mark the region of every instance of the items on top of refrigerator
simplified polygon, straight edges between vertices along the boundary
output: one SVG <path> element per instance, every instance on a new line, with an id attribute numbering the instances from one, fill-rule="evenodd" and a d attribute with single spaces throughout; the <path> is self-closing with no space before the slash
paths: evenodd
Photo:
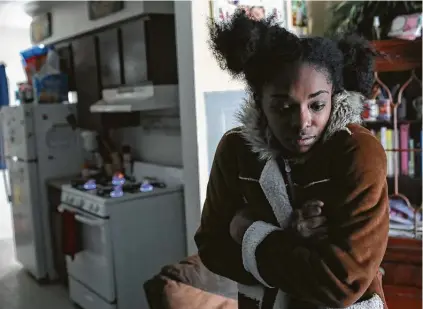
<path id="1" fill-rule="evenodd" d="M 33 101 L 33 90 L 32 85 L 26 82 L 23 82 L 18 84 L 18 99 L 21 104 L 30 103 L 34 102 Z"/>
<path id="2" fill-rule="evenodd" d="M 58 103 L 68 100 L 68 85 L 67 76 L 60 72 L 60 59 L 56 52 L 51 47 L 35 46 L 22 52 L 21 53 L 23 65 L 28 79 L 28 85 L 32 86 L 35 102 L 40 103 Z"/>
<path id="3" fill-rule="evenodd" d="M 39 71 L 45 64 L 49 48 L 42 45 L 38 45 L 40 46 L 35 46 L 21 52 L 22 62 L 27 78 L 28 83 L 32 86 L 32 79 L 35 73 Z"/>

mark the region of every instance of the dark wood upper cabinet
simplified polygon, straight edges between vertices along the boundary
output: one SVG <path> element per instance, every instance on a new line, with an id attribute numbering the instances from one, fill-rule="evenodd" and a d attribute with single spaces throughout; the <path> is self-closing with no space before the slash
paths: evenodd
<path id="1" fill-rule="evenodd" d="M 69 91 L 73 91 L 76 90 L 74 74 L 73 60 L 73 56 L 71 44 L 69 43 L 62 43 L 64 44 L 59 44 L 55 46 L 55 49 L 60 59 L 60 71 L 68 76 L 68 85 Z"/>
<path id="2" fill-rule="evenodd" d="M 151 80 L 155 84 L 178 84 L 177 58 L 176 37 L 174 15 L 151 14 L 145 23 L 146 31 L 146 36 L 148 79 Z"/>
<path id="3" fill-rule="evenodd" d="M 128 22 L 121 26 L 122 38 L 124 81 L 126 85 L 132 85 L 139 84 L 148 80 L 158 85 L 163 84 L 177 84 L 178 80 L 177 71 L 177 61 L 176 38 L 174 19 L 172 15 L 151 14 L 143 18 L 133 21 Z"/>
<path id="4" fill-rule="evenodd" d="M 120 48 L 119 32 L 118 29 L 111 29 L 102 32 L 97 35 L 98 41 L 98 57 L 100 77 L 100 82 L 102 89 L 113 88 L 122 85 L 121 69 Z"/>
<path id="5" fill-rule="evenodd" d="M 101 91 L 99 79 L 99 72 L 97 62 L 97 38 L 91 35 L 89 36 L 83 36 L 72 41 L 72 46 L 75 84 L 78 96 L 77 108 L 79 125 L 84 129 L 97 130 L 101 128 L 101 119 L 99 114 L 90 113 L 90 106 L 101 98 Z"/>
<path id="6" fill-rule="evenodd" d="M 148 14 L 135 19 L 120 22 L 68 40 L 57 44 L 55 46 L 61 58 L 61 66 L 64 73 L 68 74 L 70 90 L 76 90 L 78 95 L 77 109 L 78 113 L 78 120 L 81 128 L 91 130 L 97 130 L 139 125 L 140 113 L 90 113 L 90 106 L 102 98 L 102 89 L 118 87 L 124 85 L 138 85 L 144 82 L 149 81 L 156 85 L 171 84 L 178 84 L 177 59 L 176 38 L 174 16 L 166 14 Z"/>
<path id="7" fill-rule="evenodd" d="M 122 55 L 124 67 L 123 71 L 124 79 L 124 83 L 127 85 L 135 85 L 144 82 L 148 79 L 147 72 L 147 57 L 146 52 L 145 29 L 145 20 L 135 20 L 121 26 L 122 48 Z"/>

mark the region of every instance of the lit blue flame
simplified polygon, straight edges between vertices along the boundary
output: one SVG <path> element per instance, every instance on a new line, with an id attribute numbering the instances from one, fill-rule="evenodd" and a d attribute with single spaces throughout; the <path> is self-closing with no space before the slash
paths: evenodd
<path id="1" fill-rule="evenodd" d="M 119 197 L 123 196 L 124 193 L 121 186 L 117 186 L 110 192 L 110 196 L 113 198 Z"/>
<path id="2" fill-rule="evenodd" d="M 140 188 L 140 192 L 149 192 L 153 190 L 153 186 L 149 183 L 147 182 L 145 182 L 141 184 Z"/>
<path id="3" fill-rule="evenodd" d="M 125 183 L 125 179 L 123 175 L 119 174 L 114 176 L 113 176 L 112 180 L 112 184 L 115 186 L 121 186 Z"/>
<path id="4" fill-rule="evenodd" d="M 96 189 L 96 181 L 93 179 L 91 179 L 87 181 L 83 186 L 85 190 L 92 190 Z"/>

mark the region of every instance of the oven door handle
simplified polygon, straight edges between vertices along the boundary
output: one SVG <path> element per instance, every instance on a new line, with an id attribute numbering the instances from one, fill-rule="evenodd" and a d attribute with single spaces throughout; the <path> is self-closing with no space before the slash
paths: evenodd
<path id="1" fill-rule="evenodd" d="M 62 204 L 60 204 L 57 208 L 57 210 L 61 213 L 62 213 L 66 210 L 74 213 L 75 215 L 75 220 L 76 220 L 81 223 L 91 226 L 95 226 L 95 227 L 104 225 L 104 220 L 98 219 L 91 219 L 76 213 L 75 212 L 75 211 L 66 206 Z"/>
<path id="2" fill-rule="evenodd" d="M 104 225 L 104 224 L 103 220 L 97 219 L 90 219 L 80 215 L 76 214 L 75 215 L 75 220 L 79 221 L 79 222 L 90 226 L 94 226 L 95 227 Z"/>

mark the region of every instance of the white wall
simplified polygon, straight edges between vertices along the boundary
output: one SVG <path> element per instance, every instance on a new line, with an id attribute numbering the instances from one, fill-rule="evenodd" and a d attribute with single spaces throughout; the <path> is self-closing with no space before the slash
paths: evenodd
<path id="1" fill-rule="evenodd" d="M 177 32 L 178 58 L 180 105 L 181 128 L 182 138 L 182 157 L 184 169 L 185 189 L 185 206 L 186 216 L 188 253 L 193 255 L 197 250 L 193 238 L 200 221 L 201 211 L 205 196 L 208 179 L 208 164 L 209 160 L 207 150 L 207 135 L 205 114 L 204 97 L 205 92 L 243 89 L 242 83 L 232 80 L 230 76 L 219 68 L 208 48 L 207 18 L 209 17 L 210 9 L 208 1 L 175 1 L 175 13 Z"/>
<path id="2" fill-rule="evenodd" d="M 89 20 L 88 15 L 88 6 L 86 1 L 64 1 L 62 2 L 54 2 L 49 10 L 52 15 L 52 36 L 41 43 L 46 44 L 59 41 L 79 34 L 93 30 L 97 28 L 136 16 L 145 13 L 173 13 L 173 1 L 125 1 L 123 10 L 109 16 L 93 21 Z"/>
<path id="3" fill-rule="evenodd" d="M 152 163 L 176 167 L 183 167 L 182 158 L 181 128 L 179 114 L 175 113 L 163 113 L 156 115 L 142 115 L 140 127 L 123 128 L 116 130 L 113 135 L 114 138 L 120 145 L 127 144 L 134 148 L 134 157 L 139 160 Z"/>
<path id="4" fill-rule="evenodd" d="M 0 48 L 0 62 L 6 63 L 6 71 L 8 76 L 9 88 L 9 98 L 11 102 L 14 102 L 14 91 L 15 91 L 17 82 L 25 81 L 26 78 L 21 61 L 20 52 L 30 47 L 31 46 L 30 41 L 29 30 L 24 28 L 15 28 L 3 26 L 0 26 L 0 40 L 2 48 Z"/>

